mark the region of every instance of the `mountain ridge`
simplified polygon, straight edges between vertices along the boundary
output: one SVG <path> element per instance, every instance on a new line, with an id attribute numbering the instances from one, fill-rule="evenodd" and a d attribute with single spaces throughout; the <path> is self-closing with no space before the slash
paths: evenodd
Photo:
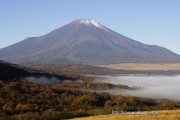
<path id="1" fill-rule="evenodd" d="M 0 50 L 0 59 L 16 62 L 20 60 L 26 61 L 28 60 L 32 61 L 37 60 L 58 61 L 62 62 L 66 61 L 79 63 L 90 64 L 106 64 L 110 63 L 133 62 L 173 62 L 180 61 L 180 56 L 167 49 L 166 48 L 154 45 L 147 45 L 129 38 L 111 30 L 108 28 L 93 20 L 87 19 L 77 19 L 66 25 L 54 30 L 47 34 L 37 37 L 30 37 L 20 42 L 7 47 Z"/>

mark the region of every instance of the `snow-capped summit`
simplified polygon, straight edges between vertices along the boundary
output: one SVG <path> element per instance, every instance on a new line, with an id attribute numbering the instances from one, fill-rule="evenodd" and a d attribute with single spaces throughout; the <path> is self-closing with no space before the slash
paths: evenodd
<path id="1" fill-rule="evenodd" d="M 94 20 L 88 19 L 78 19 L 73 22 L 75 23 L 83 24 L 90 25 L 94 25 L 95 27 L 102 28 L 103 26 L 99 23 Z"/>

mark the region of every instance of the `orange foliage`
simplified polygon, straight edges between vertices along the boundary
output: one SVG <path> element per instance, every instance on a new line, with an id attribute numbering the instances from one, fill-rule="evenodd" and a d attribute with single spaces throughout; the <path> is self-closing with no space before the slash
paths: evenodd
<path id="1" fill-rule="evenodd" d="M 26 111 L 30 110 L 30 106 L 27 104 L 23 104 L 19 103 L 16 107 L 15 109 L 21 111 Z"/>

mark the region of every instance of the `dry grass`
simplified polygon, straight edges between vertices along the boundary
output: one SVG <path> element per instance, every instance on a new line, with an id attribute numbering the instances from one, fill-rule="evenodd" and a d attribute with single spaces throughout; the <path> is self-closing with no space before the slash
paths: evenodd
<path id="1" fill-rule="evenodd" d="M 180 70 L 180 63 L 164 64 L 149 64 L 133 63 L 128 63 L 124 64 L 114 64 L 104 65 L 100 65 L 100 67 L 110 68 L 112 69 L 127 70 L 143 70 L 141 71 L 148 70 Z"/>
<path id="2" fill-rule="evenodd" d="M 107 115 L 93 116 L 91 117 L 77 118 L 71 120 L 180 120 L 180 110 L 169 110 L 167 111 L 160 111 L 159 114 L 155 115 Z"/>

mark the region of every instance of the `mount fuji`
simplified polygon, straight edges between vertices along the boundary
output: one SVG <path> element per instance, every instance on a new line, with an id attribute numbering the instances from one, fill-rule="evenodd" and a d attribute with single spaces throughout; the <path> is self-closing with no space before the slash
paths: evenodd
<path id="1" fill-rule="evenodd" d="M 124 36 L 118 33 L 111 30 L 97 22 L 93 20 L 87 19 L 77 19 L 66 25 L 57 29 L 56 29 L 49 33 L 38 37 L 29 37 L 22 41 L 4 48 L 0 49 L 0 59 L 7 61 L 12 62 L 18 63 L 22 61 L 45 61 L 68 62 L 90 64 L 105 64 L 111 63 L 134 62 L 144 62 L 148 63 L 171 62 L 180 62 L 180 56 L 167 49 L 166 48 L 154 45 L 147 45 Z"/>

